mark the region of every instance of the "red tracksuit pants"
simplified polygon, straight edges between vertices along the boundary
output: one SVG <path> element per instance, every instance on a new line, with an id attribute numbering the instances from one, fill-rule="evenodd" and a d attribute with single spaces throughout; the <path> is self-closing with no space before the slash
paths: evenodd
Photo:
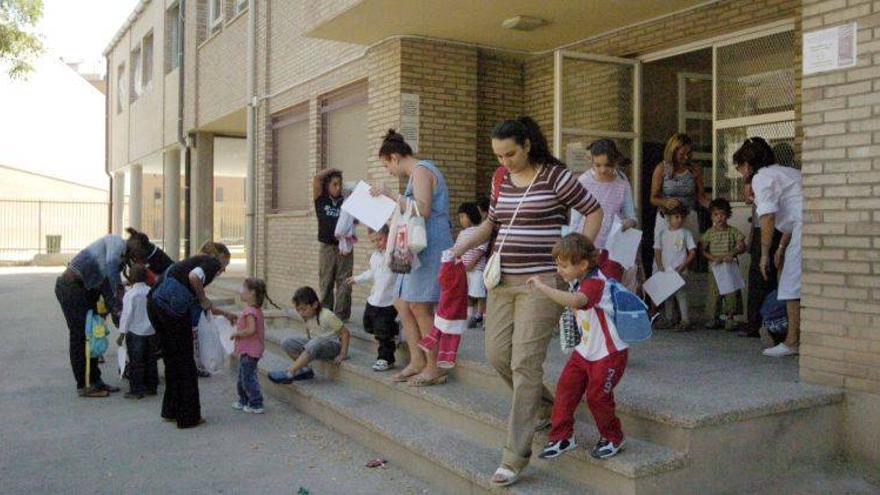
<path id="1" fill-rule="evenodd" d="M 596 422 L 600 435 L 617 445 L 624 439 L 620 421 L 616 415 L 613 390 L 620 380 L 625 370 L 628 354 L 628 348 L 613 353 L 597 361 L 589 361 L 582 357 L 577 351 L 573 351 L 557 383 L 554 405 L 551 418 L 552 426 L 548 439 L 553 442 L 563 440 L 572 436 L 574 429 L 574 413 L 586 391 L 587 404 Z"/>

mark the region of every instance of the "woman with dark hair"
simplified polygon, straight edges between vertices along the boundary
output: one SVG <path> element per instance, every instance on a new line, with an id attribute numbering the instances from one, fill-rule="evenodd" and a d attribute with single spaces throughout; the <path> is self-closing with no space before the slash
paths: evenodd
<path id="1" fill-rule="evenodd" d="M 427 246 L 417 255 L 420 266 L 409 273 L 398 275 L 395 303 L 410 353 L 410 363 L 402 370 L 391 379 L 398 382 L 408 381 L 411 386 L 426 386 L 445 383 L 448 371 L 441 369 L 437 366 L 437 352 L 424 353 L 418 346 L 419 341 L 432 330 L 434 323 L 434 308 L 440 297 L 440 287 L 437 276 L 440 270 L 442 252 L 450 248 L 453 244 L 449 214 L 449 193 L 444 175 L 431 161 L 417 159 L 401 134 L 390 129 L 383 139 L 379 152 L 380 159 L 387 171 L 395 177 L 407 177 L 408 181 L 404 194 L 393 193 L 384 187 L 375 187 L 371 190 L 374 195 L 383 194 L 396 201 L 402 210 L 412 201 L 417 205 L 419 214 L 425 219 Z"/>
<path id="2" fill-rule="evenodd" d="M 143 264 L 147 269 L 147 284 L 152 286 L 161 275 L 173 264 L 173 260 L 160 248 L 150 241 L 149 237 L 144 233 L 130 227 L 125 230 L 130 235 L 126 243 L 129 255 L 125 262 L 124 272 L 132 263 Z"/>
<path id="3" fill-rule="evenodd" d="M 465 242 L 453 248 L 453 254 L 459 258 L 470 249 L 488 241 L 496 224 L 499 228 L 493 252 L 500 256 L 501 283 L 489 291 L 485 328 L 486 352 L 488 360 L 513 392 L 507 436 L 500 466 L 492 477 L 492 484 L 504 486 L 514 483 L 530 460 L 535 429 L 549 426 L 549 415 L 553 402 L 553 393 L 543 385 L 543 365 L 548 345 L 556 329 L 562 308 L 539 291 L 528 289 L 526 280 L 537 275 L 549 285 L 556 286 L 556 265 L 551 253 L 554 245 L 560 238 L 570 210 L 576 210 L 585 217 L 582 233 L 593 240 L 599 233 L 603 217 L 598 201 L 576 180 L 564 164 L 551 154 L 539 126 L 529 116 L 499 123 L 491 132 L 493 151 L 504 168 L 497 194 L 492 198 L 488 217 Z"/>
<path id="4" fill-rule="evenodd" d="M 776 357 L 798 354 L 800 317 L 802 207 L 803 203 L 802 176 L 798 170 L 776 164 L 774 153 L 767 142 L 758 136 L 746 140 L 732 157 L 737 170 L 751 186 L 754 196 L 756 212 L 760 220 L 761 230 L 761 253 L 759 266 L 765 279 L 769 279 L 770 263 L 774 264 L 780 270 L 777 297 L 779 301 L 786 301 L 786 305 L 789 327 L 785 341 L 764 351 L 764 355 Z M 771 253 L 774 228 L 782 232 L 778 249 Z"/>
<path id="5" fill-rule="evenodd" d="M 147 307 L 148 317 L 158 336 L 164 362 L 166 384 L 161 415 L 167 421 L 176 421 L 178 428 L 196 427 L 204 421 L 201 416 L 196 366 L 194 362 L 192 328 L 197 325 L 202 311 L 226 317 L 234 324 L 235 315 L 214 306 L 205 293 L 205 288 L 218 276 L 224 272 L 230 260 L 230 252 L 224 244 L 208 241 L 202 249 L 203 253 L 173 264 L 162 279 L 149 293 Z"/>
<path id="6" fill-rule="evenodd" d="M 581 175 L 578 180 L 590 194 L 594 196 L 600 204 L 603 214 L 602 226 L 594 241 L 595 247 L 599 250 L 598 261 L 605 274 L 622 281 L 623 275 L 623 266 L 609 259 L 606 242 L 615 218 L 619 217 L 623 231 L 635 227 L 637 223 L 631 185 L 618 168 L 624 158 L 613 141 L 609 139 L 599 139 L 589 146 L 593 166 Z M 570 232 L 579 232 L 583 231 L 584 217 L 574 209 L 569 224 Z"/>
<path id="7" fill-rule="evenodd" d="M 319 263 L 319 287 L 322 306 L 332 310 L 342 321 L 348 321 L 351 313 L 351 287 L 344 282 L 353 275 L 353 251 L 343 254 L 339 248 L 339 241 L 334 234 L 340 216 L 343 200 L 343 173 L 337 168 L 327 168 L 314 175 L 312 184 L 314 205 L 318 222 L 318 239 L 320 244 Z"/>
<path id="8" fill-rule="evenodd" d="M 55 292 L 69 329 L 69 355 L 78 393 L 82 397 L 107 397 L 109 393 L 120 391 L 117 387 L 109 386 L 102 381 L 97 358 L 89 358 L 89 383 L 86 383 L 86 351 L 85 322 L 89 310 L 96 311 L 99 298 L 103 296 L 106 307 L 117 323 L 121 310 L 122 287 L 120 275 L 124 264 L 130 257 L 130 247 L 122 237 L 117 235 L 107 235 L 95 241 L 75 255 L 64 272 L 56 279 Z M 138 246 L 135 240 L 132 245 Z"/>

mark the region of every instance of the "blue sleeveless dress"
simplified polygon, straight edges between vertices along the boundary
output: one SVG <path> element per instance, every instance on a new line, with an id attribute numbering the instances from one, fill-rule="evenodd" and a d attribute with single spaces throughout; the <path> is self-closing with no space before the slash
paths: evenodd
<path id="1" fill-rule="evenodd" d="M 417 256 L 422 266 L 408 274 L 400 274 L 397 279 L 396 294 L 403 300 L 409 302 L 425 302 L 436 303 L 440 296 L 440 288 L 437 276 L 440 270 L 441 260 L 441 253 L 453 246 L 452 227 L 449 217 L 449 195 L 447 185 L 443 175 L 432 162 L 423 160 L 418 163 L 417 167 L 425 167 L 435 176 L 436 181 L 431 200 L 431 214 L 426 220 L 427 247 Z M 413 178 L 410 176 L 404 195 L 409 198 L 413 199 Z"/>

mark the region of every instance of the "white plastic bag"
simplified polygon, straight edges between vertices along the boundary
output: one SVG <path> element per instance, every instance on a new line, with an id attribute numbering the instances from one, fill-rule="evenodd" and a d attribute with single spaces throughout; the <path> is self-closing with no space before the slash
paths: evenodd
<path id="1" fill-rule="evenodd" d="M 230 322 L 226 318 L 220 317 L 215 318 L 211 318 L 216 328 L 219 338 L 225 353 L 227 356 L 232 354 L 234 350 L 234 341 L 230 338 L 234 330 Z"/>
<path id="2" fill-rule="evenodd" d="M 124 376 L 125 370 L 128 362 L 127 347 L 126 345 L 122 345 L 118 347 L 117 358 L 118 372 L 121 379 Z"/>
<path id="3" fill-rule="evenodd" d="M 200 317 L 198 326 L 199 358 L 204 370 L 212 374 L 218 373 L 222 369 L 226 357 L 226 353 L 223 347 L 216 322 L 222 318 L 215 318 L 203 312 Z"/>

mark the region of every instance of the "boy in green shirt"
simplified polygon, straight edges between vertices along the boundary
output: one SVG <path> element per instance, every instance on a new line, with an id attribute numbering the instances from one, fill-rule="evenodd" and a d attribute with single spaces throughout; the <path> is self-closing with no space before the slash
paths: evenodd
<path id="1" fill-rule="evenodd" d="M 738 230 L 727 223 L 732 214 L 732 209 L 729 202 L 722 198 L 716 198 L 710 203 L 709 207 L 713 224 L 711 228 L 705 232 L 701 240 L 702 248 L 705 258 L 712 264 L 736 261 L 738 255 L 743 254 L 747 249 L 744 235 Z M 738 308 L 738 291 L 721 296 L 713 274 L 709 281 L 709 292 L 706 309 L 707 320 L 706 329 L 716 329 L 722 326 L 722 320 L 726 320 L 723 324 L 726 330 L 731 331 L 736 329 L 734 318 Z"/>

